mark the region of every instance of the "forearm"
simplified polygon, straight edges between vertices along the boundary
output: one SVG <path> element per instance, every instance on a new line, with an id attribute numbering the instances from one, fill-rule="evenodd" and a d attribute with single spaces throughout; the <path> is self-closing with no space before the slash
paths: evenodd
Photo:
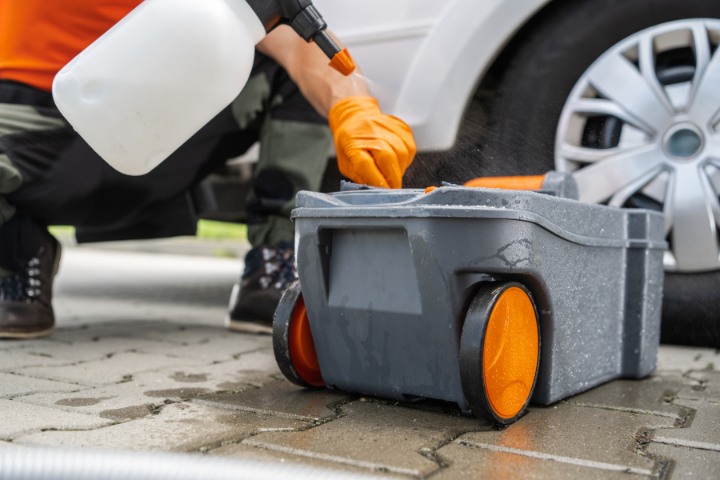
<path id="1" fill-rule="evenodd" d="M 269 56 L 279 63 L 288 73 L 305 97 L 320 114 L 326 117 L 333 105 L 343 98 L 354 96 L 366 96 L 370 95 L 367 85 L 361 76 L 356 73 L 346 77 L 339 73 L 328 65 L 329 60 L 316 45 L 307 43 L 295 34 L 289 27 L 281 26 L 271 32 L 257 47 L 259 51 Z"/>
<path id="2" fill-rule="evenodd" d="M 381 187 L 402 188 L 402 175 L 415 157 L 416 148 L 410 127 L 400 119 L 382 112 L 376 100 L 372 97 L 362 76 L 354 73 L 346 77 L 327 64 L 329 60 L 316 45 L 306 43 L 287 27 L 277 27 L 258 46 L 258 50 L 276 60 L 288 73 L 303 95 L 320 114 L 328 118 L 329 127 L 333 134 L 338 165 L 341 173 L 355 182 Z"/>

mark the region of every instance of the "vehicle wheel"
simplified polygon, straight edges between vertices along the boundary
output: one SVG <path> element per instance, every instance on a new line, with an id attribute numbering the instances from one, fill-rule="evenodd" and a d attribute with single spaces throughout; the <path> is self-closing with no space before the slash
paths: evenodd
<path id="1" fill-rule="evenodd" d="M 282 296 L 274 316 L 273 329 L 273 344 L 275 357 L 281 371 L 286 378 L 297 385 L 308 388 L 319 388 L 325 386 L 320 370 L 306 309 L 299 282 L 296 281 L 288 287 Z"/>
<path id="2" fill-rule="evenodd" d="M 529 293 L 521 284 L 510 282 L 486 284 L 476 294 L 467 312 L 461 335 L 460 358 L 460 373 L 463 392 L 474 415 L 484 417 L 497 424 L 506 425 L 514 422 L 523 414 L 530 400 L 536 382 L 539 364 L 540 334 L 536 310 Z"/>
<path id="3" fill-rule="evenodd" d="M 718 232 L 720 221 L 720 49 L 720 3 L 712 0 L 576 0 L 555 2 L 527 29 L 502 74 L 492 98 L 482 145 L 482 161 L 489 157 L 493 166 L 503 161 L 504 169 L 480 174 L 538 174 L 552 168 L 572 172 L 578 183 L 581 200 L 618 206 L 651 208 L 665 213 L 668 249 L 665 255 L 666 285 L 663 312 L 662 342 L 720 347 L 720 325 L 715 309 L 720 297 L 720 248 Z"/>

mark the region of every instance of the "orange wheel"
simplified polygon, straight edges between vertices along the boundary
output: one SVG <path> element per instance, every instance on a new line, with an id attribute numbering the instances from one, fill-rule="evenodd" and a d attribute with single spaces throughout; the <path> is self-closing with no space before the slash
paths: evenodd
<path id="1" fill-rule="evenodd" d="M 460 362 L 462 387 L 469 405 L 474 414 L 484 416 L 496 423 L 505 425 L 514 422 L 522 415 L 530 400 L 538 374 L 540 347 L 540 332 L 536 310 L 529 292 L 519 283 L 494 283 L 482 287 L 473 300 L 468 310 L 461 337 Z"/>
<path id="2" fill-rule="evenodd" d="M 314 387 L 318 388 L 325 386 L 320 370 L 306 308 L 301 292 L 299 282 L 294 282 L 284 293 L 276 310 L 273 326 L 273 344 L 276 360 L 284 376 L 294 383 L 307 388 Z"/>

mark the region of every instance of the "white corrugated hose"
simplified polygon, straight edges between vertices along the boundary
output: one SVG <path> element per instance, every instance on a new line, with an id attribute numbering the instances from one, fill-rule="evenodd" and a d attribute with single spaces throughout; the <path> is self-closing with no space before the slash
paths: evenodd
<path id="1" fill-rule="evenodd" d="M 281 479 L 304 480 L 364 480 L 380 478 L 375 475 L 364 475 L 278 462 L 243 460 L 193 454 L 146 452 L 127 452 L 86 449 L 42 448 L 15 446 L 0 447 L 0 479 L 5 480 L 201 480 L 239 480 L 277 480 Z"/>

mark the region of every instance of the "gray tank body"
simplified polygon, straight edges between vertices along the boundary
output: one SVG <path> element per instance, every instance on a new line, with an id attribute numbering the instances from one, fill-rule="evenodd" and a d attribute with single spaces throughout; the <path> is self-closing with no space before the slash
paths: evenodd
<path id="1" fill-rule="evenodd" d="M 326 385 L 347 391 L 394 399 L 433 398 L 457 403 L 464 410 L 468 410 L 460 379 L 459 345 L 466 310 L 481 282 L 514 280 L 528 287 L 538 310 L 541 335 L 540 370 L 531 402 L 546 405 L 616 378 L 641 378 L 654 372 L 658 346 L 663 275 L 664 227 L 662 213 L 594 205 L 542 193 L 444 186 L 426 194 L 423 190 L 351 189 L 331 194 L 299 192 L 293 216 L 296 228 L 296 255 L 300 282 L 323 378 Z"/>

